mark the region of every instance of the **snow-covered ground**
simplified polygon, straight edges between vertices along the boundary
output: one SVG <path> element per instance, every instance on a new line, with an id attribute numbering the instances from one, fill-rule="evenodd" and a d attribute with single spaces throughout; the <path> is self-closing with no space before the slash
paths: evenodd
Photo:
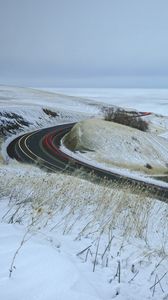
<path id="1" fill-rule="evenodd" d="M 122 175 L 150 182 L 157 184 L 156 180 L 153 180 L 154 176 L 167 176 L 168 167 L 167 163 L 168 151 L 168 140 L 155 134 L 149 132 L 145 132 L 123 125 L 98 119 L 89 119 L 77 123 L 72 129 L 63 139 L 61 150 L 71 156 L 78 160 L 116 173 Z M 159 182 L 159 184 L 167 186 L 168 184 Z"/>
<path id="2" fill-rule="evenodd" d="M 168 211 L 167 204 L 154 199 L 148 198 L 142 190 L 134 192 L 129 185 L 124 187 L 116 184 L 90 182 L 84 178 L 57 173 L 53 174 L 46 173 L 36 167 L 21 165 L 17 162 L 10 160 L 4 162 L 0 160 L 0 221 L 0 299 L 5 300 L 31 299 L 46 300 L 84 299 L 93 300 L 108 300 L 115 298 L 121 300 L 159 299 L 168 300 L 168 224 L 167 219 Z M 0 86 L 0 112 L 16 113 L 32 124 L 28 127 L 24 126 L 18 130 L 24 131 L 65 122 L 78 121 L 95 116 L 101 116 L 101 109 L 106 105 L 100 101 L 121 105 L 124 98 L 123 91 L 120 91 L 122 100 L 108 102 L 110 98 L 114 100 L 116 91 L 111 90 L 106 100 L 105 97 L 109 91 L 100 90 L 98 95 L 85 90 L 85 95 L 77 89 L 76 97 L 62 96 L 58 94 L 31 90 L 6 87 Z M 165 107 L 162 103 L 167 101 L 168 91 L 145 91 L 127 91 L 124 106 L 131 107 L 128 99 L 138 98 L 145 99 L 146 106 L 138 106 L 140 101 L 134 102 L 136 108 L 145 111 L 150 106 L 150 111 L 155 111 L 156 105 L 161 108 L 157 112 L 167 115 Z M 154 132 L 159 129 L 159 133 L 167 137 L 167 117 L 152 115 L 151 128 Z M 45 114 L 43 108 L 51 109 L 59 115 L 54 118 Z M 8 118 L 1 115 L 1 124 L 7 124 L 12 119 L 8 114 Z M 153 110 L 152 108 L 151 93 L 157 101 L 153 101 Z M 3 147 L 3 158 L 5 159 L 5 151 Z M 88 96 L 82 100 L 81 96 Z M 94 101 L 87 100 L 91 97 Z"/>
<path id="3" fill-rule="evenodd" d="M 54 91 L 59 93 L 73 96 L 77 97 L 79 96 L 85 98 L 91 99 L 95 101 L 103 102 L 107 104 L 111 104 L 127 108 L 133 108 L 140 111 L 149 111 L 153 112 L 157 114 L 168 115 L 168 89 L 124 89 L 104 88 L 106 89 L 100 88 L 82 88 L 84 89 L 79 88 L 73 89 L 75 88 L 63 88 L 57 89 L 51 88 L 49 89 L 43 89 L 45 90 Z"/>

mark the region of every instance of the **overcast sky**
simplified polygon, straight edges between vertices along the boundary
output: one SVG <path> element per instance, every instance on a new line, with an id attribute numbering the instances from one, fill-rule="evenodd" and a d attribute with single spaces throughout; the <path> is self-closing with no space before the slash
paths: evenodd
<path id="1" fill-rule="evenodd" d="M 47 86 L 62 87 L 145 87 L 168 87 L 168 0 L 0 0 L 0 83 L 23 85 Z"/>

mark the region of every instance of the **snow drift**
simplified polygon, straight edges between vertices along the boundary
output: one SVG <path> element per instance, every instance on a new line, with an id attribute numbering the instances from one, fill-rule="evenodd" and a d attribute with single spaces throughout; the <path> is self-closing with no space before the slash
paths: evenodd
<path id="1" fill-rule="evenodd" d="M 64 137 L 63 141 L 64 145 L 72 151 L 78 151 L 82 153 L 82 156 L 88 159 L 96 160 L 98 163 L 102 163 L 109 167 L 111 166 L 129 169 L 136 171 L 140 171 L 149 174 L 165 174 L 168 170 L 167 162 L 168 152 L 168 140 L 150 133 L 143 132 L 139 130 L 122 125 L 98 119 L 89 119 L 76 124 L 68 134 Z"/>

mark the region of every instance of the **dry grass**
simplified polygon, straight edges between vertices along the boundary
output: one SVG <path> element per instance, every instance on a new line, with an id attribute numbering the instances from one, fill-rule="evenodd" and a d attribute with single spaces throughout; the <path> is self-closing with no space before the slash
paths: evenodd
<path id="1" fill-rule="evenodd" d="M 29 169 L 29 175 L 23 172 L 22 174 L 16 172 L 15 177 L 13 172 L 1 172 L 1 196 L 9 197 L 9 210 L 3 219 L 8 222 L 17 222 L 22 223 L 31 218 L 37 218 L 41 225 L 39 226 L 46 226 L 48 223 L 52 230 L 60 228 L 65 233 L 69 233 L 75 229 L 77 238 L 84 236 L 91 236 L 98 237 L 103 233 L 107 234 L 110 231 L 119 230 L 121 235 L 128 238 L 133 236 L 146 239 L 147 237 L 149 216 L 155 203 L 152 199 L 147 197 L 144 192 L 140 189 L 138 193 L 134 194 L 131 186 L 127 185 L 121 188 L 120 184 L 105 181 L 101 184 L 92 183 L 78 177 L 74 177 L 59 173 L 55 174 L 49 174 L 38 171 L 38 176 L 35 168 L 25 166 L 25 169 Z M 76 230 L 77 225 L 78 233 Z"/>
<path id="2" fill-rule="evenodd" d="M 49 110 L 51 109 L 44 108 L 42 109 L 45 114 L 51 117 L 56 117 L 60 115 L 54 111 Z"/>
<path id="3" fill-rule="evenodd" d="M 109 267 L 112 275 L 108 282 L 110 283 L 114 280 L 120 282 L 123 270 L 123 263 L 129 264 L 128 279 L 131 282 L 135 280 L 138 272 L 140 272 L 142 263 L 149 263 L 153 257 L 158 257 L 158 265 L 154 266 L 150 275 L 149 285 L 153 286 L 158 270 L 164 275 L 165 270 L 164 265 L 168 259 L 167 248 L 168 226 L 167 221 L 168 209 L 166 204 L 149 198 L 140 187 L 138 192 L 134 193 L 133 187 L 128 184 L 122 187 L 116 183 L 104 181 L 101 185 L 87 181 L 78 177 L 74 177 L 59 173 L 55 174 L 51 174 L 43 172 L 34 167 L 25 166 L 19 171 L 19 163 L 13 163 L 13 167 L 6 166 L 1 168 L 0 174 L 1 185 L 0 187 L 1 199 L 7 198 L 8 204 L 8 208 L 4 213 L 2 220 L 3 222 L 24 224 L 27 228 L 18 248 L 14 254 L 11 263 L 9 276 L 12 276 L 15 264 L 15 260 L 25 242 L 33 235 L 45 229 L 53 235 L 59 233 L 68 234 L 72 234 L 76 240 L 86 240 L 88 245 L 80 251 L 77 255 L 83 262 L 90 261 L 93 271 L 96 271 L 98 267 Z M 132 250 L 134 255 L 123 258 L 123 249 L 129 244 L 134 245 L 135 239 L 141 239 L 145 246 L 140 249 Z M 150 244 L 159 234 L 159 243 L 153 246 Z"/>
<path id="4" fill-rule="evenodd" d="M 116 123 L 122 124 L 130 127 L 138 129 L 142 131 L 147 131 L 148 129 L 148 123 L 141 118 L 136 115 L 131 115 L 126 111 L 125 110 L 120 108 L 115 109 L 112 107 L 110 107 L 104 110 L 104 119 L 107 121 L 112 121 Z"/>

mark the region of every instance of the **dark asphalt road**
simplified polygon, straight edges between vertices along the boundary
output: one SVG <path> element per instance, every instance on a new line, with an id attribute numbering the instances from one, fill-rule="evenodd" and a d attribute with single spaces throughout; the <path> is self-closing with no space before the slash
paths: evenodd
<path id="1" fill-rule="evenodd" d="M 141 188 L 141 190 L 148 191 L 149 195 L 155 195 L 157 199 L 162 201 L 167 202 L 168 198 L 168 188 L 134 179 L 119 175 L 109 171 L 103 170 L 97 167 L 92 166 L 88 164 L 72 158 L 60 150 L 60 142 L 62 138 L 74 125 L 74 123 L 71 123 L 43 129 L 22 135 L 14 140 L 8 145 L 7 150 L 9 156 L 21 162 L 34 163 L 39 166 L 51 172 L 61 171 L 65 171 L 71 173 L 80 168 L 86 172 L 86 174 L 91 172 L 100 178 L 106 178 L 111 180 L 116 181 L 121 183 L 121 185 L 125 184 L 129 184 L 133 186 L 135 191 L 139 188 Z"/>

